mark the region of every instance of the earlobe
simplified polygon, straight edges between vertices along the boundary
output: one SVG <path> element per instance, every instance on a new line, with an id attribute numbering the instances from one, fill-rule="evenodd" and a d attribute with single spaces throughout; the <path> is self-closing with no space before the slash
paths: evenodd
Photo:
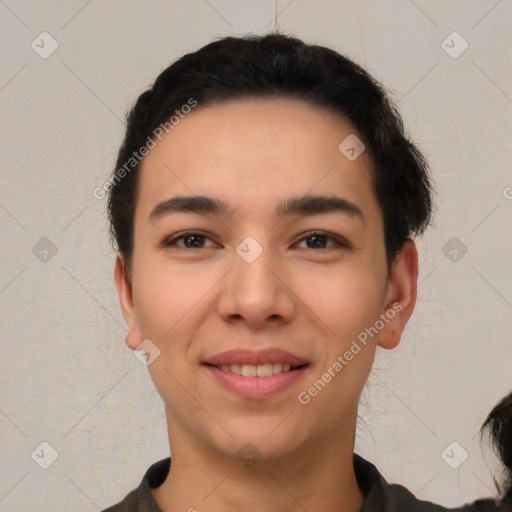
<path id="1" fill-rule="evenodd" d="M 417 295 L 418 256 L 415 243 L 411 240 L 405 242 L 398 255 L 397 260 L 394 264 L 388 285 L 388 292 L 386 297 L 385 314 L 388 321 L 380 333 L 379 338 L 378 345 L 383 348 L 390 349 L 396 348 L 400 342 L 401 335 L 414 309 Z"/>
<path id="2" fill-rule="evenodd" d="M 123 256 L 119 253 L 116 259 L 114 277 L 117 289 L 122 313 L 128 328 L 128 332 L 126 336 L 126 344 L 130 349 L 135 350 L 140 344 L 142 339 L 135 312 L 135 307 L 133 299 L 133 292 L 131 282 L 127 274 L 125 262 Z"/>

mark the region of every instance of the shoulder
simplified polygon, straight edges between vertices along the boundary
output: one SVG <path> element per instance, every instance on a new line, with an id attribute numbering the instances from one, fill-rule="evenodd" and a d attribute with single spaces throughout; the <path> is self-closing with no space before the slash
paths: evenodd
<path id="1" fill-rule="evenodd" d="M 161 512 L 154 499 L 151 489 L 157 487 L 163 483 L 170 469 L 170 457 L 157 462 L 150 467 L 145 474 L 139 486 L 128 494 L 122 501 L 102 511 L 104 512 Z"/>
<path id="2" fill-rule="evenodd" d="M 509 512 L 499 505 L 497 501 L 489 499 L 477 501 L 458 508 L 447 508 L 429 501 L 419 500 L 407 489 L 401 485 L 387 483 L 375 466 L 358 455 L 354 454 L 354 468 L 359 486 L 366 497 L 361 512 Z"/>
<path id="3" fill-rule="evenodd" d="M 454 508 L 447 508 L 429 501 L 418 500 L 411 492 L 401 485 L 393 484 L 388 486 L 390 493 L 396 502 L 397 507 L 396 511 L 439 512 L 507 512 L 500 505 L 498 501 L 491 499 L 481 499 L 472 503 L 468 503 L 460 507 Z"/>
<path id="4" fill-rule="evenodd" d="M 360 512 L 430 512 L 446 512 L 450 510 L 434 503 L 417 499 L 410 491 L 401 485 L 388 483 L 373 464 L 354 453 L 354 468 L 358 484 L 365 495 L 365 500 L 362 508 Z"/>

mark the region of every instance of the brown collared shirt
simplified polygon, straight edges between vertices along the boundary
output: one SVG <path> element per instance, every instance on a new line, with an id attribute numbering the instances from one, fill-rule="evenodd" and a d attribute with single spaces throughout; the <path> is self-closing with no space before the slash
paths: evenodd
<path id="1" fill-rule="evenodd" d="M 358 484 L 365 498 L 363 505 L 359 512 L 496 512 L 512 512 L 512 506 L 506 506 L 493 499 L 483 499 L 454 509 L 450 509 L 425 501 L 418 500 L 404 486 L 393 484 L 388 484 L 374 465 L 354 453 L 354 469 Z M 170 469 L 171 459 L 167 458 L 152 465 L 145 474 L 139 487 L 128 494 L 120 503 L 104 510 L 103 512 L 162 512 L 154 500 L 151 490 L 161 485 L 165 480 Z"/>

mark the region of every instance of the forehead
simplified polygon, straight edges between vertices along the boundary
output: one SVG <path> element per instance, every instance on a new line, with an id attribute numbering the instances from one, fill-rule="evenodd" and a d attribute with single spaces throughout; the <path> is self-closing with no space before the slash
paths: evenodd
<path id="1" fill-rule="evenodd" d="M 351 123 L 341 116 L 328 110 L 293 99 L 272 98 L 233 100 L 206 106 L 199 105 L 159 140 L 155 139 L 156 145 L 142 161 L 140 169 L 138 210 L 142 209 L 146 217 L 155 203 L 168 199 L 173 195 L 208 195 L 225 199 L 237 209 L 265 206 L 274 209 L 276 203 L 286 197 L 306 194 L 337 195 L 357 203 L 367 203 L 366 208 L 376 208 L 372 184 L 372 162 L 365 151 L 352 162 L 340 148 L 340 144 L 359 135 Z"/>

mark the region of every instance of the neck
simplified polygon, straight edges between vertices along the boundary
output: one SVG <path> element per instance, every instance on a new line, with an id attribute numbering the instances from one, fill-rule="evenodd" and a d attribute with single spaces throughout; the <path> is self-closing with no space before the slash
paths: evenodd
<path id="1" fill-rule="evenodd" d="M 264 510 L 270 512 L 295 512 L 299 510 L 321 512 L 359 512 L 365 499 L 357 484 L 353 463 L 354 427 L 351 435 L 341 429 L 339 440 L 318 441 L 308 446 L 301 446 L 286 456 L 270 460 L 262 459 L 252 465 L 243 463 L 236 457 L 230 458 L 209 449 L 188 444 L 192 440 L 186 435 L 173 435 L 171 446 L 173 445 L 171 469 L 164 483 L 153 492 L 156 501 L 163 512 L 170 512 L 178 510 L 228 512 L 243 510 Z"/>

